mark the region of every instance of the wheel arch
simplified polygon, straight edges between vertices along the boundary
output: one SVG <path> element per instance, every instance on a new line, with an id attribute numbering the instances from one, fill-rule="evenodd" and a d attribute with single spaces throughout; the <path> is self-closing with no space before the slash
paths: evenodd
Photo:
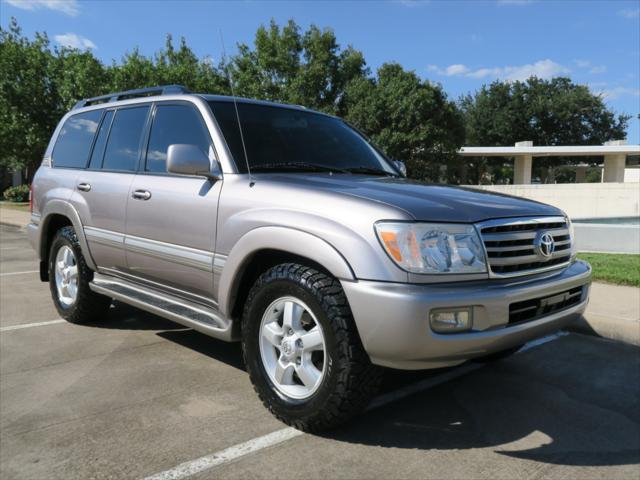
<path id="1" fill-rule="evenodd" d="M 237 319 L 241 313 L 241 307 L 252 285 L 260 274 L 275 265 L 288 262 L 299 263 L 315 268 L 340 280 L 356 280 L 353 271 L 344 257 L 331 244 L 316 236 L 299 230 L 283 227 L 259 227 L 246 234 L 237 242 L 227 258 L 219 281 L 218 290 L 219 310 L 227 317 Z"/>
<path id="2" fill-rule="evenodd" d="M 73 226 L 84 257 L 88 267 L 95 271 L 96 266 L 91 255 L 80 218 L 74 207 L 66 201 L 58 200 L 51 200 L 47 205 L 43 212 L 39 226 L 40 232 L 39 253 L 41 264 L 47 265 L 49 252 L 51 244 L 56 232 L 61 228 L 65 226 Z M 48 276 L 47 269 L 41 267 L 41 280 L 48 281 L 42 276 Z"/>

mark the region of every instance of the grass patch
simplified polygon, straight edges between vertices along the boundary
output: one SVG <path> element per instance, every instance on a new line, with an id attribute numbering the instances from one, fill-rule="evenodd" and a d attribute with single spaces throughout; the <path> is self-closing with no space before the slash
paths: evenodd
<path id="1" fill-rule="evenodd" d="M 588 262 L 593 266 L 593 280 L 622 285 L 626 285 L 640 287 L 640 255 L 628 254 L 579 253 L 577 257 Z"/>

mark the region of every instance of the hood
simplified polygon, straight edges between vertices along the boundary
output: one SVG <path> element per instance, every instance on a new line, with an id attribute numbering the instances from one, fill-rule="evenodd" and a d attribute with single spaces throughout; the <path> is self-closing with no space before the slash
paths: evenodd
<path id="1" fill-rule="evenodd" d="M 495 218 L 546 215 L 564 215 L 561 210 L 549 205 L 518 197 L 479 190 L 467 187 L 458 187 L 430 184 L 402 178 L 376 177 L 355 175 L 297 174 L 255 174 L 255 178 L 287 184 L 293 187 L 318 190 L 357 197 L 383 203 L 403 210 L 416 220 L 438 222 L 477 222 Z"/>

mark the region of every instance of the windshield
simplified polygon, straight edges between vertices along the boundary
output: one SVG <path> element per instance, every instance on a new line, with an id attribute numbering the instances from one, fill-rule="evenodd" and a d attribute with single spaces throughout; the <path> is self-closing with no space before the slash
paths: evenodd
<path id="1" fill-rule="evenodd" d="M 252 172 L 267 171 L 309 171 L 390 175 L 397 175 L 395 169 L 357 132 L 340 119 L 316 113 L 281 107 L 238 102 L 237 106 L 242 128 L 248 161 Z M 234 158 L 238 171 L 242 173 L 248 173 L 234 104 L 228 101 L 211 101 L 209 103 Z"/>

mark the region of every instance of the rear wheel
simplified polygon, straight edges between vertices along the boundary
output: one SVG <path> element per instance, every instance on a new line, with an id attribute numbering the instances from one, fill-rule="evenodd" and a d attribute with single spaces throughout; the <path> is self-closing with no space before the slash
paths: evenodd
<path id="1" fill-rule="evenodd" d="M 371 364 L 359 338 L 344 292 L 337 280 L 315 269 L 297 264 L 281 264 L 267 271 L 257 280 L 248 297 L 243 317 L 243 354 L 254 388 L 267 408 L 281 421 L 305 431 L 319 431 L 339 425 L 364 408 L 378 389 L 381 377 L 380 370 Z"/>
<path id="2" fill-rule="evenodd" d="M 61 317 L 72 323 L 87 323 L 102 319 L 107 313 L 112 299 L 94 292 L 89 288 L 89 283 L 93 278 L 93 273 L 86 264 L 75 231 L 70 225 L 59 230 L 53 239 L 49 255 L 49 280 L 52 297 L 56 308 Z"/>

